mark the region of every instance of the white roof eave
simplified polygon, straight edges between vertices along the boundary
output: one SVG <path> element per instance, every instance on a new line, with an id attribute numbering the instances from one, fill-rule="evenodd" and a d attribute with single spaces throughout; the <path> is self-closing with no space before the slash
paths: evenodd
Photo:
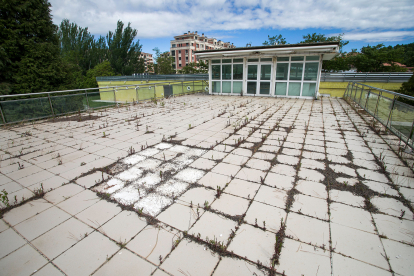
<path id="1" fill-rule="evenodd" d="M 249 49 L 226 51 L 219 51 L 199 53 L 194 54 L 199 58 L 209 59 L 214 58 L 240 56 L 256 56 L 267 55 L 265 56 L 274 55 L 299 54 L 324 54 L 324 60 L 331 59 L 339 53 L 339 46 L 322 45 L 324 46 L 317 45 L 319 46 L 290 47 L 278 48 L 256 49 Z"/>

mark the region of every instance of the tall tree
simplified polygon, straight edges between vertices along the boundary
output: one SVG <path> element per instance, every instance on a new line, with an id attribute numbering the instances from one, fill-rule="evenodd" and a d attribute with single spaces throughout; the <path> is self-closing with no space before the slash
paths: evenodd
<path id="1" fill-rule="evenodd" d="M 142 65 L 143 61 L 140 57 L 142 45 L 139 44 L 139 40 L 136 42 L 133 41 L 137 34 L 137 30 L 130 27 L 130 22 L 124 30 L 124 23 L 119 20 L 115 32 L 109 31 L 106 37 L 106 41 L 108 46 L 108 59 L 112 67 L 117 74 L 126 75 L 130 75 L 133 73 L 143 73 L 138 71 L 143 69 Z"/>
<path id="2" fill-rule="evenodd" d="M 2 65 L 0 67 L 0 89 L 13 93 L 24 93 L 44 91 L 50 91 L 56 89 L 62 81 L 63 75 L 61 68 L 61 62 L 58 44 L 57 28 L 52 22 L 50 11 L 50 3 L 46 0 L 0 0 L 1 5 L 0 12 L 0 53 Z"/>
<path id="3" fill-rule="evenodd" d="M 278 35 L 274 35 L 276 36 L 270 37 L 268 34 L 268 40 L 263 43 L 261 43 L 265 46 L 267 46 L 279 44 L 287 44 L 286 39 L 282 37 L 282 35 L 280 34 Z"/>
<path id="4" fill-rule="evenodd" d="M 154 58 L 155 60 L 154 69 L 154 73 L 157 74 L 164 74 L 162 75 L 171 74 L 175 74 L 175 71 L 172 65 L 174 61 L 174 57 L 169 56 L 169 52 L 167 52 L 161 53 L 158 47 L 156 47 L 152 50 L 155 52 Z"/>
<path id="5" fill-rule="evenodd" d="M 91 56 L 92 52 L 91 50 L 94 43 L 94 36 L 89 33 L 87 27 L 83 28 L 79 26 L 75 23 L 70 23 L 68 19 L 64 19 L 59 26 L 58 33 L 62 58 L 63 58 L 69 62 L 77 65 L 85 72 L 96 65 L 96 59 L 92 64 Z"/>

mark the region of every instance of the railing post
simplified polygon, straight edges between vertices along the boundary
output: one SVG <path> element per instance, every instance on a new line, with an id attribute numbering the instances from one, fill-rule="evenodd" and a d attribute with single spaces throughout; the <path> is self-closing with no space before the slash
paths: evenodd
<path id="1" fill-rule="evenodd" d="M 183 81 L 181 81 L 182 83 L 182 94 L 184 94 Z"/>
<path id="2" fill-rule="evenodd" d="M 53 117 L 55 117 L 55 112 L 54 114 L 53 106 L 51 100 L 50 95 L 48 92 L 48 97 L 51 110 Z"/>
<path id="3" fill-rule="evenodd" d="M 355 94 L 354 93 L 353 97 L 354 102 L 356 98 L 356 94 L 358 90 L 358 85 L 356 85 Z"/>
<path id="4" fill-rule="evenodd" d="M 407 141 L 406 146 L 407 147 L 409 141 L 412 137 L 414 125 L 414 119 L 412 125 L 409 135 L 409 137 L 407 137 Z"/>
<path id="5" fill-rule="evenodd" d="M 366 110 L 367 108 L 368 103 L 370 95 L 371 89 L 369 88 L 368 90 L 367 99 L 365 103 L 364 109 Z"/>
<path id="6" fill-rule="evenodd" d="M 135 87 L 136 95 L 136 102 L 138 103 L 139 102 L 138 97 L 138 91 L 137 87 Z"/>
<path id="7" fill-rule="evenodd" d="M 0 113 L 4 124 L 6 124 L 6 121 L 2 110 L 1 103 L 0 104 Z"/>
<path id="8" fill-rule="evenodd" d="M 114 99 L 115 105 L 117 104 L 116 99 L 116 88 L 114 88 L 113 91 L 114 95 Z"/>
<path id="9" fill-rule="evenodd" d="M 374 118 L 376 116 L 378 109 L 379 102 L 382 92 L 380 91 L 379 90 L 378 97 L 375 110 L 374 113 Z"/>
<path id="10" fill-rule="evenodd" d="M 195 83 L 193 79 L 193 93 L 195 93 Z"/>
<path id="11" fill-rule="evenodd" d="M 154 85 L 154 101 L 156 98 L 156 85 Z"/>
<path id="12" fill-rule="evenodd" d="M 362 87 L 361 94 L 359 100 L 359 102 L 358 102 L 360 106 L 361 98 L 362 100 L 362 95 L 364 91 L 364 87 Z"/>
<path id="13" fill-rule="evenodd" d="M 89 110 L 90 107 L 89 102 L 88 95 L 87 94 L 87 90 L 85 90 L 85 94 L 87 102 L 87 109 Z"/>
<path id="14" fill-rule="evenodd" d="M 394 97 L 391 107 L 389 115 L 387 121 L 386 126 L 387 128 L 390 121 L 392 114 L 392 113 L 396 99 L 395 94 Z"/>
<path id="15" fill-rule="evenodd" d="M 351 98 L 353 91 L 354 83 L 352 82 L 351 86 L 351 90 L 349 94 L 348 95 L 349 98 Z"/>

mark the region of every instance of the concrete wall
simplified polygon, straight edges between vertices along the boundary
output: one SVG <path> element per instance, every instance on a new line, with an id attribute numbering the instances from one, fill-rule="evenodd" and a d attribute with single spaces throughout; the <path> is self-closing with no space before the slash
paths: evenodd
<path id="1" fill-rule="evenodd" d="M 322 94 L 328 95 L 332 97 L 343 97 L 345 91 L 348 84 L 348 82 L 320 82 L 319 93 Z M 394 91 L 399 89 L 401 87 L 402 83 L 398 83 L 370 82 L 360 82 L 363 84 L 371 86 L 382 89 Z"/>

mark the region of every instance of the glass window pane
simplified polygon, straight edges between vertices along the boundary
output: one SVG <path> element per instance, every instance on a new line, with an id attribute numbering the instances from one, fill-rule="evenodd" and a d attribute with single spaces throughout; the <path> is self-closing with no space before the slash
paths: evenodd
<path id="1" fill-rule="evenodd" d="M 247 85 L 247 94 L 256 94 L 256 82 L 248 82 Z"/>
<path id="2" fill-rule="evenodd" d="M 242 57 L 241 59 L 233 59 L 233 63 L 242 63 L 243 61 Z"/>
<path id="3" fill-rule="evenodd" d="M 231 59 L 224 59 L 223 58 L 222 63 L 231 63 Z"/>
<path id="4" fill-rule="evenodd" d="M 292 56 L 291 59 L 291 61 L 303 61 L 304 60 L 304 56 Z"/>
<path id="5" fill-rule="evenodd" d="M 318 60 L 319 60 L 319 56 L 307 56 L 306 59 L 307 61 Z"/>
<path id="6" fill-rule="evenodd" d="M 236 64 L 234 65 L 233 66 L 233 80 L 242 80 L 243 78 L 243 65 L 241 64 Z"/>
<path id="7" fill-rule="evenodd" d="M 212 79 L 215 80 L 220 80 L 220 67 L 222 66 L 218 65 L 212 65 Z"/>
<path id="8" fill-rule="evenodd" d="M 303 96 L 305 96 L 314 97 L 315 93 L 316 85 L 316 83 L 303 83 L 302 97 Z"/>
<path id="9" fill-rule="evenodd" d="M 235 93 L 240 94 L 242 91 L 242 86 L 243 82 L 238 81 L 234 81 L 233 84 L 233 93 Z"/>
<path id="10" fill-rule="evenodd" d="M 231 93 L 231 81 L 223 81 L 222 84 L 222 93 Z"/>
<path id="11" fill-rule="evenodd" d="M 212 60 L 213 65 L 215 63 L 220 63 L 220 60 Z"/>
<path id="12" fill-rule="evenodd" d="M 277 60 L 278 62 L 283 61 L 289 61 L 289 57 L 277 57 Z"/>
<path id="13" fill-rule="evenodd" d="M 214 81 L 212 83 L 212 92 L 215 93 L 219 93 L 221 92 L 220 87 L 220 82 Z"/>
<path id="14" fill-rule="evenodd" d="M 290 82 L 289 85 L 288 97 L 289 96 L 300 96 L 300 93 L 301 83 L 294 83 Z"/>
<path id="15" fill-rule="evenodd" d="M 276 80 L 287 80 L 288 78 L 288 68 L 289 64 L 287 63 L 278 63 L 277 65 L 276 76 Z"/>
<path id="16" fill-rule="evenodd" d="M 276 83 L 275 86 L 275 95 L 286 95 L 287 83 L 288 82 L 279 82 L 281 83 Z"/>
<path id="17" fill-rule="evenodd" d="M 248 65 L 248 80 L 257 80 L 257 72 L 258 66 L 256 65 Z"/>
<path id="18" fill-rule="evenodd" d="M 315 62 L 317 63 L 311 62 L 313 63 L 305 63 L 305 69 L 304 76 L 304 80 L 309 80 L 316 81 L 317 79 L 319 63 Z"/>
<path id="19" fill-rule="evenodd" d="M 252 59 L 248 59 L 248 62 L 257 62 L 260 60 L 258 58 L 254 58 Z"/>
<path id="20" fill-rule="evenodd" d="M 260 94 L 270 94 L 270 82 L 260 82 Z"/>
<path id="21" fill-rule="evenodd" d="M 231 79 L 231 65 L 222 65 L 222 77 L 223 81 L 225 79 Z"/>
<path id="22" fill-rule="evenodd" d="M 302 79 L 303 63 L 291 63 L 290 72 L 290 80 L 300 80 Z"/>
<path id="23" fill-rule="evenodd" d="M 270 80 L 271 76 L 271 65 L 261 65 L 261 80 Z"/>
<path id="24" fill-rule="evenodd" d="M 264 62 L 272 61 L 272 58 L 261 58 L 261 61 Z"/>

